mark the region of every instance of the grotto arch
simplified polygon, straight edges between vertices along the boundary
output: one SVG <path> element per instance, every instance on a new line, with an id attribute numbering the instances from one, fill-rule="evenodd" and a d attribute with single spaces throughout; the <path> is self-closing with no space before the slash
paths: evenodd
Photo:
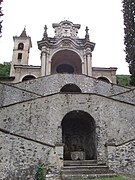
<path id="1" fill-rule="evenodd" d="M 64 145 L 64 160 L 71 160 L 71 153 L 77 151 L 81 151 L 85 153 L 85 160 L 95 160 L 97 156 L 96 147 L 96 134 L 95 132 L 96 128 L 95 121 L 91 115 L 86 112 L 79 110 L 75 110 L 70 112 L 65 115 L 62 121 L 62 141 Z"/>
<path id="2" fill-rule="evenodd" d="M 66 92 L 64 93 L 71 92 L 81 93 L 81 90 L 77 85 L 73 84 L 68 84 L 64 85 L 61 89 L 60 92 Z"/>

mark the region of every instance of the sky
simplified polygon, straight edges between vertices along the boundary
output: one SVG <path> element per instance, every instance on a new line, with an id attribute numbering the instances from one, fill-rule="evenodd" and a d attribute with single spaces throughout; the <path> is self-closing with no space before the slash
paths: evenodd
<path id="1" fill-rule="evenodd" d="M 37 41 L 41 40 L 43 36 L 44 26 L 46 24 L 48 28 L 48 36 L 53 37 L 54 35 L 54 30 L 52 27 L 52 23 L 59 23 L 60 21 L 67 20 L 71 21 L 76 24 L 80 24 L 81 26 L 78 35 L 81 39 L 85 37 L 85 29 L 88 25 L 90 38 L 91 42 L 96 43 L 95 48 L 93 52 L 93 58 L 92 63 L 93 67 L 118 67 L 117 74 L 129 74 L 128 65 L 125 61 L 124 42 L 124 30 L 122 9 L 122 5 L 121 0 L 64 0 L 13 0 L 5 0 L 2 4 L 2 9 L 4 13 L 2 27 L 3 25 L 2 34 L 2 38 L 0 38 L 0 63 L 4 62 L 8 62 L 12 60 L 13 47 L 14 43 L 13 40 L 13 36 L 19 36 L 26 25 L 27 34 L 31 37 L 32 41 L 32 48 L 30 52 L 29 64 L 34 65 L 40 65 L 40 52 L 37 46 Z"/>

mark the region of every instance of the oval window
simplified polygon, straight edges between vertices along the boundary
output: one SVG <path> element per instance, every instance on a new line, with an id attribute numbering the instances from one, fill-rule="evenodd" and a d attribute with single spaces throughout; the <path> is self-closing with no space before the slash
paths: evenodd
<path id="1" fill-rule="evenodd" d="M 74 73 L 74 69 L 71 65 L 67 64 L 63 64 L 59 65 L 56 69 L 56 72 L 59 73 Z"/>

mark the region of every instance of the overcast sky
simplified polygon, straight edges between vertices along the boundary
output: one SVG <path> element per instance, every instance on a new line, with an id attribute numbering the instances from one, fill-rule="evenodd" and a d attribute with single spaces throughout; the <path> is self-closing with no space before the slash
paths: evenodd
<path id="1" fill-rule="evenodd" d="M 33 46 L 30 52 L 30 64 L 36 65 L 40 65 L 40 52 L 37 47 L 37 41 L 41 40 L 43 35 L 44 25 L 46 24 L 48 28 L 48 36 L 54 36 L 54 30 L 52 27 L 52 23 L 58 23 L 65 19 L 72 21 L 74 23 L 81 24 L 81 28 L 78 34 L 82 39 L 85 35 L 85 27 L 88 26 L 89 28 L 90 40 L 96 44 L 95 49 L 93 53 L 93 67 L 118 67 L 117 74 L 129 74 L 128 65 L 125 61 L 124 44 L 123 42 L 124 36 L 123 15 L 121 11 L 122 7 L 121 0 L 66 0 L 68 1 L 60 0 L 6 0 L 2 3 L 3 13 L 4 13 L 3 20 L 3 29 L 2 38 L 0 38 L 0 63 L 4 61 L 12 61 L 13 43 L 13 39 L 12 37 L 16 35 L 19 36 L 25 25 L 26 27 L 27 33 L 32 39 L 32 44 Z"/>

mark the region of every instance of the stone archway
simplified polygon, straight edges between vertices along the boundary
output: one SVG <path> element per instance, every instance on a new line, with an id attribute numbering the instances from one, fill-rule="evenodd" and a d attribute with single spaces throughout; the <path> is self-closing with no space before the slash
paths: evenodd
<path id="1" fill-rule="evenodd" d="M 62 140 L 64 144 L 64 160 L 71 160 L 71 153 L 76 151 L 80 151 L 85 153 L 85 159 L 88 160 L 92 160 L 96 159 L 96 143 L 95 126 L 95 122 L 92 116 L 87 113 L 83 111 L 71 111 L 65 115 L 62 121 Z"/>

